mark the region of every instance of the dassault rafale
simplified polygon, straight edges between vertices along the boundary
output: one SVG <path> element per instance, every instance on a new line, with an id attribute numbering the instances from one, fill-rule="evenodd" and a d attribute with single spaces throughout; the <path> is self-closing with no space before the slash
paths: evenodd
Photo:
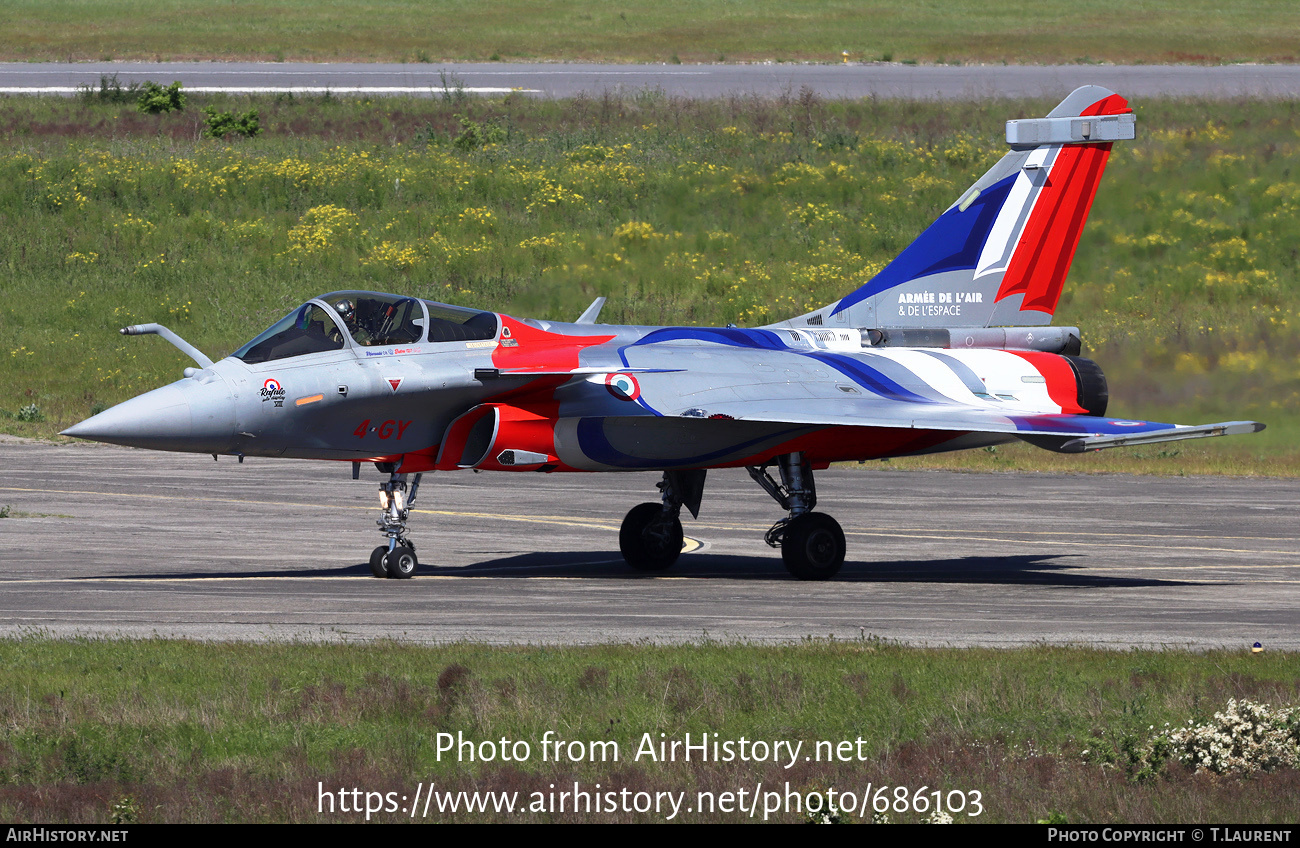
<path id="1" fill-rule="evenodd" d="M 620 549 L 630 567 L 651 572 L 671 567 L 683 548 L 682 506 L 698 517 L 708 469 L 744 468 L 786 513 L 765 535 L 795 578 L 825 579 L 837 574 L 846 554 L 845 535 L 834 518 L 817 510 L 816 473 L 830 464 L 985 447 L 1021 440 L 1061 453 L 1260 431 L 1264 425 L 1246 421 L 1187 426 L 1108 417 L 1107 381 L 1098 365 L 1082 356 L 1078 329 L 1049 326 L 1112 144 L 1135 137 L 1135 117 L 1123 97 L 1091 85 L 1074 91 L 1044 118 L 1007 122 L 1008 152 L 874 278 L 833 304 L 759 328 L 601 325 L 601 297 L 573 323 L 524 319 L 394 294 L 342 290 L 310 299 L 218 363 L 157 323 L 123 328 L 122 334 L 159 334 L 197 362 L 181 380 L 122 403 L 64 431 L 67 436 L 157 450 L 350 461 L 354 480 L 365 462 L 381 471 L 379 528 L 385 540 L 369 558 L 374 575 L 407 579 L 419 566 L 407 521 L 424 473 L 472 469 L 508 472 L 654 471 L 661 475 L 658 499 L 632 507 L 621 524 Z"/>

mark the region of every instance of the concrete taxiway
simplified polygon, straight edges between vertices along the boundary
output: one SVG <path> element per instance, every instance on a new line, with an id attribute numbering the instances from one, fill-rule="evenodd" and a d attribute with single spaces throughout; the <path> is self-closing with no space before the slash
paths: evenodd
<path id="1" fill-rule="evenodd" d="M 1005 646 L 1045 642 L 1154 646 L 1300 648 L 1300 540 L 1295 536 L 1300 480 L 1143 477 L 1112 475 L 964 474 L 838 468 L 817 475 L 821 509 L 839 519 L 848 535 L 849 559 L 837 580 L 814 584 L 791 579 L 761 537 L 780 511 L 742 470 L 710 471 L 701 518 L 684 522 L 695 549 L 664 575 L 649 577 L 628 570 L 616 551 L 619 521 L 632 504 L 653 499 L 655 475 L 426 474 L 411 526 L 422 570 L 409 582 L 372 578 L 365 560 L 380 538 L 375 528 L 377 472 L 367 467 L 355 482 L 347 464 L 192 456 L 92 445 L 0 444 L 0 507 L 9 506 L 0 526 L 0 633 L 247 639 L 475 641 L 513 643 L 725 639 L 768 640 L 874 635 L 913 644 Z"/>

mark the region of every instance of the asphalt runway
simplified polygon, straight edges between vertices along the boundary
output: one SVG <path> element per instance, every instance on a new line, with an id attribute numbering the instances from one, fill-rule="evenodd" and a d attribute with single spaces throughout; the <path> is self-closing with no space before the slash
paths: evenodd
<path id="1" fill-rule="evenodd" d="M 805 87 L 825 98 L 948 99 L 1003 97 L 1061 97 L 1082 84 L 1101 84 L 1130 98 L 1162 96 L 1300 98 L 1300 65 L 1160 66 L 1073 65 L 1049 66 L 850 64 L 648 65 L 465 63 L 421 64 L 163 63 L 98 62 L 94 63 L 0 63 L 0 93 L 75 93 L 79 86 L 97 87 L 102 75 L 117 75 L 122 85 L 149 80 L 166 84 L 180 80 L 188 91 L 275 92 L 440 96 L 461 87 L 467 93 L 498 94 L 516 90 L 543 97 L 599 96 L 607 91 L 630 93 L 648 91 L 689 98 L 798 96 Z"/>
<path id="2" fill-rule="evenodd" d="M 817 584 L 793 580 L 761 538 L 780 510 L 741 470 L 710 471 L 700 520 L 684 520 L 692 548 L 669 573 L 651 578 L 628 570 L 616 550 L 619 521 L 633 504 L 654 498 L 656 475 L 426 474 L 411 526 L 422 570 L 408 582 L 372 578 L 365 560 L 377 542 L 377 473 L 369 467 L 353 482 L 348 464 L 197 456 L 92 445 L 0 441 L 0 503 L 10 514 L 0 522 L 0 633 L 225 639 L 473 641 L 501 643 L 679 642 L 707 638 L 765 641 L 876 636 L 911 644 L 1012 646 L 1036 643 L 1241 648 L 1259 640 L 1266 648 L 1300 650 L 1300 543 L 1295 536 L 1300 480 L 911 472 L 849 468 L 818 473 L 819 509 L 837 516 L 848 536 L 849 558 L 838 579 Z"/>

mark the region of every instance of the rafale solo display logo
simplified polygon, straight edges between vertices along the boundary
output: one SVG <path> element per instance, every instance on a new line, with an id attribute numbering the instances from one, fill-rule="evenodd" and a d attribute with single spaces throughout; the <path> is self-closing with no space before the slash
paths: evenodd
<path id="1" fill-rule="evenodd" d="M 276 379 L 272 378 L 267 378 L 260 392 L 260 394 L 263 404 L 269 401 L 273 402 L 274 407 L 283 408 L 286 393 L 284 389 Z"/>

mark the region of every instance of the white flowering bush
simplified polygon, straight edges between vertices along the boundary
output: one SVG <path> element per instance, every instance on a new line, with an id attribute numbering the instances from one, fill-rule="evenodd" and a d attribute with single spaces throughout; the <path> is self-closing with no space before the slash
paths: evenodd
<path id="1" fill-rule="evenodd" d="M 1226 711 L 1216 713 L 1211 721 L 1203 724 L 1194 724 L 1189 720 L 1188 726 L 1170 731 L 1166 737 L 1172 747 L 1171 755 L 1197 771 L 1205 770 L 1218 774 L 1247 774 L 1258 771 L 1270 771 L 1285 767 L 1300 768 L 1300 708 L 1272 708 L 1268 705 L 1230 699 Z"/>
<path id="2" fill-rule="evenodd" d="M 846 823 L 842 813 L 834 801 L 830 801 L 817 810 L 808 810 L 805 815 L 805 824 L 837 824 Z"/>

